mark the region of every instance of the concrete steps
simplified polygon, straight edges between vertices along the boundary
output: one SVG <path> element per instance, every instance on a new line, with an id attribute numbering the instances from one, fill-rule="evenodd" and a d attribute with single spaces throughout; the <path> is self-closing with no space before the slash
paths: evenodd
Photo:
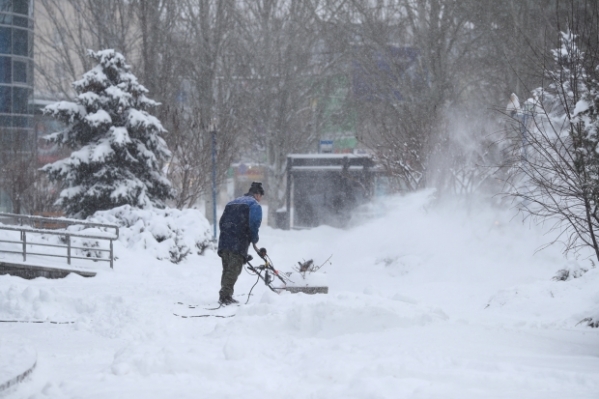
<path id="1" fill-rule="evenodd" d="M 84 277 L 93 277 L 97 274 L 95 272 L 72 269 L 53 267 L 32 265 L 6 262 L 4 261 L 0 261 L 0 275 L 11 275 L 21 277 L 25 279 L 33 279 L 39 277 L 43 277 L 52 279 L 63 278 L 72 273 L 80 275 Z"/>

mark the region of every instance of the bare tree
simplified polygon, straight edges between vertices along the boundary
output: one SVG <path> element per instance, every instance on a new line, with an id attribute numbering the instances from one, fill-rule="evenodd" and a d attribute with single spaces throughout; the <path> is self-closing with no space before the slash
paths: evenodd
<path id="1" fill-rule="evenodd" d="M 173 156 L 168 164 L 167 175 L 178 190 L 174 200 L 174 206 L 180 209 L 197 205 L 210 191 L 212 183 L 212 171 L 213 165 L 212 160 L 213 150 L 217 153 L 216 168 L 217 183 L 222 182 L 228 168 L 236 154 L 232 147 L 236 142 L 227 139 L 228 134 L 214 131 L 217 140 L 214 144 L 210 126 L 203 127 L 200 120 L 200 113 L 197 108 L 181 107 L 165 107 L 162 114 L 165 122 L 170 128 L 168 142 Z M 212 148 L 215 143 L 217 148 Z"/>
<path id="2" fill-rule="evenodd" d="M 235 31 L 237 10 L 234 1 L 198 0 L 186 0 L 180 4 L 180 17 L 175 33 L 179 47 L 185 51 L 178 56 L 178 75 L 181 79 L 177 96 L 167 106 L 163 107 L 161 117 L 170 133 L 166 138 L 173 155 L 168 170 L 169 178 L 174 182 L 178 192 L 175 201 L 177 207 L 193 206 L 210 192 L 212 181 L 212 155 L 213 149 L 212 134 L 216 132 L 216 172 L 217 184 L 223 181 L 227 171 L 236 155 L 239 141 L 238 134 L 243 121 L 239 119 L 240 97 L 236 88 L 239 83 L 236 79 L 235 54 L 233 50 L 235 40 L 231 33 Z"/>
<path id="3" fill-rule="evenodd" d="M 36 59 L 36 70 L 38 74 L 36 89 L 43 97 L 62 97 L 72 99 L 73 93 L 71 83 L 92 66 L 87 56 L 87 49 L 95 50 L 109 48 L 115 49 L 134 61 L 133 53 L 137 45 L 139 35 L 137 31 L 131 2 L 126 0 L 107 1 L 97 0 L 39 0 L 36 9 L 37 14 L 35 31 Z"/>
<path id="4" fill-rule="evenodd" d="M 481 77 L 482 71 L 475 68 L 481 55 L 476 46 L 478 37 L 471 32 L 468 19 L 461 2 L 452 0 L 422 0 L 410 1 L 399 0 L 387 2 L 366 3 L 358 1 L 345 2 L 345 23 L 354 39 L 351 48 L 354 68 L 353 73 L 357 83 L 354 88 L 353 106 L 358 115 L 360 139 L 375 152 L 379 161 L 395 180 L 398 188 L 413 190 L 427 186 L 427 180 L 430 176 L 430 161 L 437 151 L 444 150 L 442 128 L 446 117 L 452 110 L 468 101 L 474 102 L 474 96 L 482 81 Z"/>
<path id="5" fill-rule="evenodd" d="M 0 170 L 2 177 L 2 181 L 8 192 L 13 202 L 13 212 L 18 214 L 25 211 L 29 211 L 28 206 L 32 204 L 33 200 L 37 161 L 32 138 L 27 131 L 8 129 L 3 129 L 0 133 L 0 141 L 2 144 L 0 151 Z"/>
<path id="6" fill-rule="evenodd" d="M 132 4 L 133 12 L 136 17 L 139 40 L 139 48 L 135 49 L 139 56 L 138 66 L 140 79 L 153 94 L 161 101 L 169 102 L 174 100 L 180 91 L 183 77 L 180 65 L 184 58 L 183 49 L 186 47 L 179 24 L 183 7 L 179 2 L 160 0 L 135 0 Z"/>
<path id="7" fill-rule="evenodd" d="M 318 17 L 315 11 L 315 2 L 292 2 L 280 0 L 243 1 L 243 8 L 245 12 L 244 23 L 239 26 L 243 56 L 241 65 L 243 74 L 245 103 L 242 114 L 246 122 L 246 154 L 256 152 L 265 156 L 261 159 L 268 167 L 268 180 L 269 222 L 274 223 L 276 210 L 283 205 L 287 154 L 314 149 L 319 134 L 314 124 L 316 89 L 320 82 L 319 77 L 327 68 L 327 60 L 315 59 L 315 51 L 320 43 Z"/>

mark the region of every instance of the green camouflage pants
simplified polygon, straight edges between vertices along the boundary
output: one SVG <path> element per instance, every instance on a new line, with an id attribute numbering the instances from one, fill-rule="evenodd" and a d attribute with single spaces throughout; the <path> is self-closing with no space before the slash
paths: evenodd
<path id="1" fill-rule="evenodd" d="M 238 254 L 227 251 L 222 251 L 221 256 L 223 270 L 221 280 L 221 288 L 219 292 L 220 298 L 225 297 L 232 296 L 234 292 L 234 286 L 242 270 L 245 261 L 244 257 Z"/>

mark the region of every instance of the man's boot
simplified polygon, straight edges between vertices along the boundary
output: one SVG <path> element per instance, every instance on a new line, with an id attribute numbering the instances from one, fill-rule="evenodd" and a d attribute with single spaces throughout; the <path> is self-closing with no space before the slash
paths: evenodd
<path id="1" fill-rule="evenodd" d="M 223 305 L 221 306 L 226 306 L 232 304 L 236 304 L 239 302 L 230 296 L 221 296 L 219 299 L 219 304 Z"/>
<path id="2" fill-rule="evenodd" d="M 227 296 L 221 294 L 219 297 L 218 303 L 223 306 L 225 306 L 229 304 L 227 298 Z"/>
<path id="3" fill-rule="evenodd" d="M 230 304 L 238 304 L 239 302 L 230 296 L 228 298 Z"/>

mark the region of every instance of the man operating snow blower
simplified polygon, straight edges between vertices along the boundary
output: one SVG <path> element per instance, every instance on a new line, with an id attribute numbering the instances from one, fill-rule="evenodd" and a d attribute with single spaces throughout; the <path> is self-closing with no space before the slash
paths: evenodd
<path id="1" fill-rule="evenodd" d="M 221 288 L 219 292 L 219 302 L 222 306 L 239 302 L 233 298 L 234 286 L 247 260 L 249 244 L 256 244 L 259 239 L 259 230 L 262 220 L 262 209 L 259 203 L 264 195 L 264 190 L 261 182 L 252 182 L 249 192 L 229 202 L 226 206 L 219 222 L 220 233 L 218 244 L 218 254 L 221 258 L 223 268 L 221 280 Z M 261 248 L 258 253 L 263 258 L 266 254 L 266 248 Z"/>

